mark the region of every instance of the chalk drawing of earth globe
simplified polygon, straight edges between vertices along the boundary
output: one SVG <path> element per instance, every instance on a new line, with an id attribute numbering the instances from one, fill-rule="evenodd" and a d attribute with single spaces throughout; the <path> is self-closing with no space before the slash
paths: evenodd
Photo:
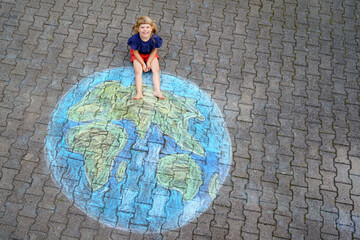
<path id="1" fill-rule="evenodd" d="M 207 209 L 217 194 L 228 173 L 231 157 L 231 144 L 224 120 L 218 108 L 211 98 L 195 85 L 189 82 L 167 74 L 161 74 L 161 88 L 166 100 L 160 100 L 153 96 L 152 73 L 144 73 L 143 100 L 131 100 L 135 96 L 134 73 L 133 68 L 116 68 L 94 74 L 84 79 L 62 98 L 53 114 L 46 139 L 46 149 L 48 164 L 54 178 L 66 196 L 88 215 L 101 222 L 115 228 L 140 232 L 158 232 L 169 229 L 179 228 L 198 216 Z"/>

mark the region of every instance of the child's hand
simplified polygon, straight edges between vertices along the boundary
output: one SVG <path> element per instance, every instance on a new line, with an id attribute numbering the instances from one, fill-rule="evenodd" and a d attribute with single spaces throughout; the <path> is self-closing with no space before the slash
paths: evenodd
<path id="1" fill-rule="evenodd" d="M 142 68 L 144 72 L 148 72 L 149 71 L 146 64 L 144 63 L 142 66 Z"/>
<path id="2" fill-rule="evenodd" d="M 151 64 L 148 62 L 146 63 L 148 71 L 152 70 L 151 69 Z"/>

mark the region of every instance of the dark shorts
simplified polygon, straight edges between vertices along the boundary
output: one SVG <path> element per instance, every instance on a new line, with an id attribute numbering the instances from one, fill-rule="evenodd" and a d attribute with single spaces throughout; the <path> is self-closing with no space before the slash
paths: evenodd
<path id="1" fill-rule="evenodd" d="M 141 54 L 139 53 L 141 57 L 145 63 L 147 62 L 150 55 L 151 54 Z M 130 50 L 131 56 L 131 60 L 129 61 L 133 62 L 136 58 L 133 52 L 133 49 Z M 157 53 L 156 53 L 155 57 L 159 59 L 159 57 Z"/>

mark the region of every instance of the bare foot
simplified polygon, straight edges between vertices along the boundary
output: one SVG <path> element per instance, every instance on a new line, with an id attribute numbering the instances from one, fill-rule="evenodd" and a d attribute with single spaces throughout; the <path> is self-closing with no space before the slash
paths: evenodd
<path id="1" fill-rule="evenodd" d="M 154 92 L 154 96 L 155 96 L 162 100 L 165 100 L 165 98 L 162 94 L 161 92 Z"/>
<path id="2" fill-rule="evenodd" d="M 136 94 L 136 96 L 132 99 L 134 100 L 138 100 L 143 98 L 143 95 L 141 94 Z"/>

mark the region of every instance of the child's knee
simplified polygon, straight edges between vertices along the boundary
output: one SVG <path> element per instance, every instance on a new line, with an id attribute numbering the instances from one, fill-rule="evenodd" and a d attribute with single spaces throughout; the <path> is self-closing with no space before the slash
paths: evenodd
<path id="1" fill-rule="evenodd" d="M 158 74 L 159 72 L 159 68 L 153 68 L 151 69 L 153 73 Z"/>
<path id="2" fill-rule="evenodd" d="M 153 72 L 154 73 L 159 73 L 160 69 L 158 64 L 152 64 L 151 69 Z"/>
<path id="3" fill-rule="evenodd" d="M 143 70 L 141 69 L 136 68 L 134 69 L 135 71 L 135 75 L 142 75 Z"/>

